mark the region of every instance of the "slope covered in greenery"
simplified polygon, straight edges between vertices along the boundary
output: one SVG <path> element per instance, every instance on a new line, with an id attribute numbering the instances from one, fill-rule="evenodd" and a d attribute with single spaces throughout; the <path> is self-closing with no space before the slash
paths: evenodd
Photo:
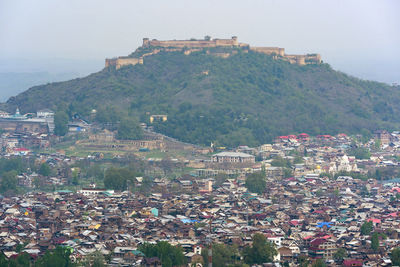
<path id="1" fill-rule="evenodd" d="M 40 108 L 63 109 L 71 115 L 76 113 L 89 120 L 89 114 L 92 109 L 98 109 L 97 119 L 101 121 L 115 120 L 127 116 L 137 117 L 140 121 L 148 123 L 149 114 L 168 114 L 168 122 L 155 123 L 156 130 L 184 141 L 208 145 L 212 142 L 229 146 L 244 144 L 253 145 L 271 141 L 275 136 L 305 132 L 312 134 L 359 133 L 381 129 L 394 129 L 400 126 L 400 91 L 398 87 L 391 87 L 385 84 L 361 80 L 333 70 L 328 64 L 300 66 L 290 64 L 281 60 L 274 60 L 270 56 L 253 52 L 245 53 L 241 51 L 225 59 L 208 54 L 204 51 L 185 55 L 180 52 L 162 52 L 156 55 L 146 57 L 143 65 L 129 66 L 116 70 L 111 67 L 83 78 L 57 83 L 53 83 L 34 87 L 10 100 L 2 106 L 12 112 L 18 105 L 23 112 L 33 112 Z"/>

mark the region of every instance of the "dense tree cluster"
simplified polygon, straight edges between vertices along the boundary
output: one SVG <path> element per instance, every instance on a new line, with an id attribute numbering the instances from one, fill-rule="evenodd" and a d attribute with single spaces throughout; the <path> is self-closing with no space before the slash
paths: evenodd
<path id="1" fill-rule="evenodd" d="M 40 166 L 39 170 L 38 171 L 39 174 L 45 176 L 49 176 L 51 172 L 51 168 L 50 168 L 49 164 L 45 163 L 42 163 Z"/>
<path id="2" fill-rule="evenodd" d="M 394 248 L 391 252 L 391 257 L 392 265 L 395 266 L 400 266 L 400 247 L 396 247 L 398 248 Z"/>
<path id="3" fill-rule="evenodd" d="M 371 221 L 367 222 L 364 222 L 361 227 L 360 230 L 360 231 L 362 235 L 369 235 L 373 230 L 373 222 Z"/>
<path id="4" fill-rule="evenodd" d="M 264 235 L 257 233 L 253 235 L 252 242 L 252 246 L 248 246 L 244 248 L 243 252 L 244 260 L 246 263 L 250 265 L 259 264 L 270 262 L 272 262 L 275 256 L 278 254 L 273 243 L 269 242 Z"/>
<path id="5" fill-rule="evenodd" d="M 57 111 L 54 117 L 54 123 L 55 127 L 54 129 L 54 133 L 59 136 L 64 136 L 68 131 L 68 124 L 69 118 L 66 112 L 62 111 Z"/>
<path id="6" fill-rule="evenodd" d="M 20 253 L 16 258 L 7 259 L 4 254 L 0 252 L 0 266 L 10 266 L 23 267 L 27 266 L 42 267 L 51 267 L 55 266 L 66 267 L 70 267 L 79 266 L 71 262 L 70 258 L 71 252 L 70 248 L 62 247 L 57 247 L 53 250 L 48 250 L 44 255 L 39 257 L 35 259 L 31 257 L 28 253 L 24 252 Z"/>
<path id="7" fill-rule="evenodd" d="M 17 158 L 12 158 L 8 159 L 4 158 L 0 159 L 0 193 L 4 194 L 5 193 L 15 193 L 16 190 L 17 192 L 17 180 L 16 175 L 26 170 L 27 166 L 29 163 L 28 162 L 23 160 L 23 159 L 19 157 Z"/>
<path id="8" fill-rule="evenodd" d="M 134 171 L 130 170 L 126 168 L 117 168 L 114 167 L 107 169 L 104 179 L 104 184 L 107 189 L 122 190 L 127 190 L 128 184 L 129 182 L 129 187 L 133 187 L 135 183 L 135 177 L 140 176 Z"/>
<path id="9" fill-rule="evenodd" d="M 142 129 L 139 124 L 139 122 L 133 119 L 123 119 L 120 123 L 118 127 L 117 139 L 124 140 L 137 140 L 142 138 L 143 137 L 143 133 Z"/>
<path id="10" fill-rule="evenodd" d="M 145 243 L 139 246 L 138 249 L 145 254 L 146 257 L 150 258 L 154 257 L 158 257 L 161 261 L 163 267 L 184 266 L 185 260 L 182 247 L 174 246 L 165 241 L 162 241 L 155 244 Z"/>
<path id="11" fill-rule="evenodd" d="M 16 157 L 18 158 L 8 158 L 10 159 L 4 158 L 0 158 L 0 176 L 5 172 L 13 171 L 20 172 L 24 171 L 26 168 L 27 162 L 23 162 L 25 161 L 20 157 Z"/>
<path id="12" fill-rule="evenodd" d="M 239 261 L 240 263 L 240 255 L 237 247 L 236 247 L 232 245 L 226 245 L 222 243 L 214 243 L 212 244 L 213 266 L 217 267 L 232 266 L 240 266 Z M 208 248 L 204 248 L 203 250 L 202 248 L 202 254 L 204 265 L 202 266 L 208 266 Z"/>
<path id="13" fill-rule="evenodd" d="M 7 172 L 6 172 L 1 175 L 0 188 L 0 193 L 11 192 L 9 191 L 14 192 L 17 188 L 17 178 L 16 180 L 17 173 L 14 171 L 9 171 Z"/>
<path id="14" fill-rule="evenodd" d="M 263 172 L 257 172 L 255 173 L 249 174 L 246 178 L 245 185 L 248 190 L 253 193 L 255 193 L 262 194 L 264 191 L 266 187 L 266 182 L 265 173 Z"/>
<path id="15" fill-rule="evenodd" d="M 348 155 L 353 156 L 355 156 L 356 159 L 369 159 L 371 155 L 369 149 L 361 147 L 357 147 L 359 148 L 354 148 L 349 150 L 348 153 Z"/>

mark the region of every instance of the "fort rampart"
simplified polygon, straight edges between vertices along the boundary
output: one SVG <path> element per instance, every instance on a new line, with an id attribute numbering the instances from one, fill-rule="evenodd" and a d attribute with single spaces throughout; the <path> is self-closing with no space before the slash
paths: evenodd
<path id="1" fill-rule="evenodd" d="M 285 50 L 284 48 L 274 47 L 250 47 L 250 50 L 253 51 L 262 53 L 267 54 L 275 54 L 283 57 L 285 54 Z"/>
<path id="2" fill-rule="evenodd" d="M 105 62 L 105 67 L 111 66 L 115 66 L 116 69 L 118 69 L 122 67 L 123 66 L 130 65 L 143 64 L 143 57 L 137 58 L 121 57 L 117 57 L 119 58 L 106 59 Z"/>
<path id="3" fill-rule="evenodd" d="M 207 48 L 225 46 L 231 47 L 238 46 L 237 36 L 236 38 L 235 36 L 230 39 L 226 39 L 194 40 L 177 40 L 161 41 L 154 39 L 153 40 L 149 40 L 149 38 L 144 38 L 143 41 L 143 47 L 147 47 L 151 46 L 158 47 L 163 47 L 194 48 Z"/>
<path id="4" fill-rule="evenodd" d="M 123 66 L 130 65 L 143 64 L 144 58 L 148 56 L 156 54 L 162 51 L 170 52 L 175 51 L 182 51 L 186 56 L 193 52 L 200 51 L 205 48 L 224 47 L 236 47 L 246 52 L 252 51 L 269 55 L 273 55 L 275 59 L 281 59 L 287 61 L 292 64 L 302 65 L 313 64 L 319 64 L 322 62 L 320 54 L 292 55 L 285 54 L 285 49 L 277 47 L 251 47 L 250 45 L 243 43 L 238 43 L 237 37 L 234 36 L 230 39 L 215 39 L 207 38 L 203 40 L 176 40 L 160 41 L 155 39 L 151 40 L 148 38 L 143 38 L 143 44 L 141 48 L 150 49 L 150 52 L 144 54 L 137 58 L 133 57 L 120 57 L 105 60 L 105 67 L 114 66 L 117 70 Z M 238 51 L 226 52 L 211 52 L 207 51 L 208 54 L 226 58 Z"/>

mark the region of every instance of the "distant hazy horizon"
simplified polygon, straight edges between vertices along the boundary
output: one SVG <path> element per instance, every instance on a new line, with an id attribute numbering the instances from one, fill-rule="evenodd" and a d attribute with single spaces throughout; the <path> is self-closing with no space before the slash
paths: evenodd
<path id="1" fill-rule="evenodd" d="M 51 74 L 74 73 L 80 76 L 101 70 L 104 65 L 104 58 L 127 55 L 140 46 L 143 37 L 155 38 L 159 40 L 201 38 L 207 35 L 217 38 L 229 38 L 234 35 L 241 41 L 256 46 L 276 46 L 285 48 L 286 53 L 291 54 L 320 53 L 324 62 L 328 63 L 335 69 L 363 79 L 374 80 L 389 83 L 400 82 L 400 17 L 397 13 L 400 9 L 400 1 L 392 0 L 375 1 L 371 0 L 344 0 L 330 1 L 292 0 L 212 1 L 208 0 L 196 2 L 180 0 L 160 1 L 117 1 L 93 0 L 81 1 L 77 0 L 59 1 L 46 0 L 36 1 L 22 0 L 18 1 L 4 0 L 0 2 L 0 73 L 47 72 Z M 6 92 L 0 88 L 0 100 L 19 92 Z"/>

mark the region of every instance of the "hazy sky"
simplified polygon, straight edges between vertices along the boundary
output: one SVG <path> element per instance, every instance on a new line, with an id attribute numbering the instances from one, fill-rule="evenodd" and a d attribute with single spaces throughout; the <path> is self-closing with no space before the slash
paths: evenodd
<path id="1" fill-rule="evenodd" d="M 284 47 L 287 53 L 320 53 L 324 61 L 329 63 L 336 69 L 364 78 L 390 82 L 400 82 L 400 0 L 332 0 L 328 1 L 278 0 L 212 0 L 167 0 L 152 1 L 148 0 L 137 1 L 131 0 L 0 0 L 0 60 L 17 58 L 40 62 L 61 59 L 101 62 L 95 67 L 101 69 L 104 58 L 129 54 L 141 44 L 143 37 L 156 38 L 160 40 L 175 39 L 202 38 L 207 35 L 217 38 L 229 38 L 235 34 L 240 41 L 256 46 L 275 46 Z M 3 66 L 2 70 L 7 70 L 7 66 Z"/>

